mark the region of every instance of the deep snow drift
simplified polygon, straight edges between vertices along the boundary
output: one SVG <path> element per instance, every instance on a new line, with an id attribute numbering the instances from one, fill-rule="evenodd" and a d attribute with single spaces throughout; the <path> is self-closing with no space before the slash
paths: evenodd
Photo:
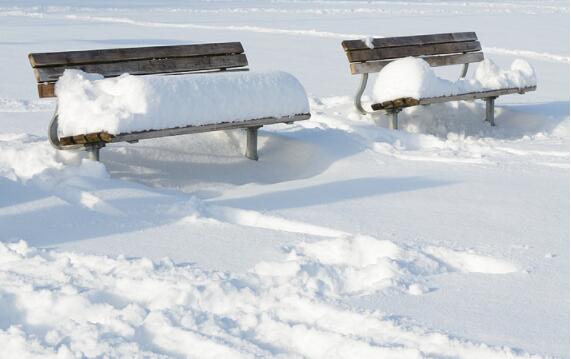
<path id="1" fill-rule="evenodd" d="M 349 237 L 301 244 L 291 249 L 285 260 L 275 263 L 259 263 L 253 272 L 241 275 L 207 271 L 187 265 L 177 266 L 169 259 L 154 263 L 146 259 L 130 259 L 39 251 L 22 242 L 0 245 L 0 271 L 3 285 L 0 291 L 3 311 L 10 314 L 3 320 L 19 322 L 18 312 L 26 312 L 26 326 L 40 327 L 31 335 L 15 325 L 0 333 L 0 346 L 13 357 L 25 357 L 33 353 L 39 357 L 74 358 L 76 352 L 88 357 L 110 356 L 115 357 L 152 356 L 154 348 L 172 354 L 184 353 L 192 357 L 223 358 L 267 357 L 276 354 L 294 353 L 307 358 L 420 358 L 424 356 L 490 358 L 525 357 L 505 348 L 493 348 L 456 339 L 417 328 L 403 328 L 394 320 L 381 313 L 350 311 L 320 298 L 349 293 L 360 293 L 401 286 L 414 295 L 422 294 L 423 286 L 412 283 L 415 277 L 454 270 L 496 273 L 509 273 L 517 269 L 508 263 L 470 253 L 455 253 L 441 248 L 428 248 L 426 254 L 417 250 L 400 248 L 390 241 L 364 237 Z M 200 215 L 192 221 L 205 220 Z"/>
<path id="2" fill-rule="evenodd" d="M 281 117 L 309 113 L 309 105 L 304 88 L 295 77 L 284 72 L 244 72 L 166 76 L 160 75 L 134 76 L 126 74 L 118 77 L 105 79 L 99 74 L 89 74 L 76 70 L 67 70 L 56 84 L 56 94 L 58 98 L 59 123 L 62 137 L 104 131 L 111 134 L 227 122 L 236 122 L 269 117 Z"/>
<path id="3" fill-rule="evenodd" d="M 294 358 L 353 357 L 458 357 L 462 358 L 569 357 L 569 3 L 562 1 L 473 2 L 377 1 L 247 1 L 163 2 L 85 1 L 57 0 L 39 3 L 28 0 L 0 5 L 0 174 L 0 358 L 109 356 L 116 357 L 276 357 Z M 243 158 L 244 136 L 241 131 L 217 132 L 113 145 L 102 149 L 100 164 L 84 159 L 85 154 L 52 149 L 45 135 L 56 102 L 37 99 L 34 79 L 26 54 L 33 52 L 227 41 L 242 41 L 253 71 L 283 70 L 296 76 L 308 92 L 312 118 L 292 125 L 267 126 L 260 130 L 258 162 Z M 485 123 L 482 101 L 440 104 L 406 109 L 400 115 L 401 131 L 389 131 L 385 116 L 361 116 L 354 110 L 352 97 L 360 79 L 351 75 L 340 43 L 342 39 L 476 30 L 486 56 L 506 70 L 517 57 L 528 61 L 538 74 L 538 91 L 498 98 L 495 128 Z M 434 69 L 438 77 L 456 81 L 460 67 Z M 372 90 L 364 100 L 372 102 Z"/>

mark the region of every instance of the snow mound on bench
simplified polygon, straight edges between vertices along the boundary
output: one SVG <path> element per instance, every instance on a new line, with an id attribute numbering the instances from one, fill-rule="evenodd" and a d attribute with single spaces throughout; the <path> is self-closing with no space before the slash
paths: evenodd
<path id="1" fill-rule="evenodd" d="M 214 74 L 200 74 L 169 76 L 159 75 L 137 76 L 125 74 L 118 77 L 105 79 L 100 75 L 87 73 L 77 70 L 66 70 L 56 84 L 56 93 L 58 100 L 59 124 L 61 135 L 68 136 L 104 131 L 112 134 L 195 125 L 243 121 L 268 117 L 279 117 L 305 113 L 309 113 L 309 105 L 304 88 L 295 77 L 287 73 L 278 71 L 266 72 L 241 72 Z"/>
<path id="2" fill-rule="evenodd" d="M 529 63 L 524 60 L 518 59 L 512 63 L 510 70 L 502 70 L 490 60 L 486 59 L 480 63 L 473 77 L 452 81 L 438 77 L 427 62 L 420 58 L 408 57 L 391 62 L 383 68 L 377 77 L 374 87 L 374 95 L 376 102 L 383 102 L 408 97 L 417 99 L 455 95 L 464 93 L 511 88 L 522 88 L 536 85 L 535 71 Z"/>

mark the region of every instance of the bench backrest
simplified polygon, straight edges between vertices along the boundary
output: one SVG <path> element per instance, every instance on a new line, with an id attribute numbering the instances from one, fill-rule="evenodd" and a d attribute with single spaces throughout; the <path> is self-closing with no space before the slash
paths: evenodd
<path id="1" fill-rule="evenodd" d="M 107 77 L 112 77 L 127 73 L 134 75 L 139 75 L 173 73 L 182 73 L 195 71 L 216 70 L 224 70 L 230 68 L 242 68 L 248 65 L 247 59 L 242 46 L 240 42 L 230 42 L 226 43 L 214 43 L 190 45 L 162 46 L 131 48 L 125 48 L 62 52 L 40 53 L 29 54 L 29 59 L 34 71 L 38 86 L 39 97 L 55 97 L 54 84 L 63 73 L 65 69 L 78 69 L 91 73 L 97 73 Z"/>
<path id="2" fill-rule="evenodd" d="M 361 74 L 378 72 L 389 63 L 400 58 L 411 56 L 424 58 L 431 66 L 440 66 L 473 63 L 484 59 L 480 44 L 474 32 L 462 32 L 458 33 L 451 33 L 411 36 L 383 38 L 372 38 L 372 48 L 368 47 L 364 40 L 348 40 L 341 42 L 349 61 L 352 74 Z"/>

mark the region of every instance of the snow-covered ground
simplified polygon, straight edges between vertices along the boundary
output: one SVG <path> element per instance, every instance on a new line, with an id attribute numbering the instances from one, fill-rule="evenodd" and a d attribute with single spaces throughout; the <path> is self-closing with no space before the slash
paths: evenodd
<path id="1" fill-rule="evenodd" d="M 569 3 L 565 1 L 344 1 L 338 0 L 136 1 L 0 0 L 0 293 L 0 357 L 163 357 L 452 358 L 569 357 Z M 287 70 L 299 79 L 310 96 L 312 120 L 262 128 L 258 163 L 243 158 L 244 134 L 239 131 L 209 133 L 114 145 L 103 150 L 101 164 L 83 159 L 83 154 L 53 151 L 46 139 L 47 125 L 55 104 L 52 100 L 37 100 L 34 78 L 26 56 L 30 52 L 227 41 L 242 41 L 252 70 Z M 487 57 L 505 69 L 518 57 L 536 68 L 538 91 L 502 97 L 497 102 L 497 128 L 484 124 L 482 102 L 451 103 L 409 109 L 400 114 L 402 131 L 385 130 L 386 117 L 360 117 L 351 105 L 359 78 L 351 75 L 340 43 L 342 39 L 476 30 Z M 461 69 L 436 69 L 438 75 L 453 79 Z"/>

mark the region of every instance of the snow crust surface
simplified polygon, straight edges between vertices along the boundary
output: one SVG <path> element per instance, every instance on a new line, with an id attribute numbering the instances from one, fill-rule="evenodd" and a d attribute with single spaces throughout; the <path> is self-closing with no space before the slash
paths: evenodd
<path id="1" fill-rule="evenodd" d="M 0 244 L 0 358 L 137 357 L 160 358 L 207 357 L 274 358 L 569 358 L 569 2 L 557 0 L 480 1 L 476 2 L 438 1 L 210 1 L 192 2 L 144 0 L 23 1 L 5 1 L 0 7 Z M 295 75 L 308 91 L 312 120 L 262 127 L 258 138 L 260 161 L 244 160 L 245 135 L 240 131 L 224 131 L 105 146 L 99 163 L 87 160 L 82 152 L 54 150 L 47 141 L 46 128 L 56 101 L 38 99 L 27 53 L 119 47 L 188 44 L 190 40 L 198 42 L 242 41 L 253 69 L 267 71 L 278 68 Z M 386 116 L 361 116 L 352 104 L 359 77 L 351 76 L 340 40 L 469 30 L 476 31 L 488 58 L 507 70 L 517 57 L 530 62 L 541 81 L 538 91 L 496 99 L 496 127 L 485 124 L 483 101 L 454 102 L 406 109 L 399 114 L 401 131 L 388 130 Z M 457 78 L 460 66 L 433 69 L 440 79 Z M 139 106 L 138 98 L 117 107 L 119 115 Z M 371 91 L 363 97 L 366 104 L 374 101 Z"/>
<path id="2" fill-rule="evenodd" d="M 418 358 L 426 356 L 510 358 L 530 357 L 505 348 L 496 348 L 455 339 L 419 328 L 403 329 L 398 322 L 379 313 L 351 311 L 318 298 L 395 287 L 419 296 L 425 289 L 414 283 L 414 277 L 446 272 L 445 255 L 436 256 L 444 263 L 413 250 L 401 248 L 389 241 L 363 237 L 322 240 L 293 247 L 284 261 L 258 264 L 252 272 L 242 275 L 208 271 L 190 265 L 177 265 L 167 259 L 155 263 L 147 259 L 113 258 L 65 252 L 44 251 L 28 247 L 24 241 L 8 244 L 0 243 L 0 300 L 11 324 L 9 328 L 0 331 L 0 346 L 15 357 L 41 356 L 49 358 L 102 357 L 157 356 L 152 349 L 160 349 L 170 354 L 208 358 L 243 358 L 266 357 L 281 353 L 295 353 L 306 358 L 380 358 Z M 484 270 L 494 270 L 493 259 L 464 253 L 469 262 Z M 41 328 L 31 335 L 26 332 L 31 327 Z"/>
<path id="3" fill-rule="evenodd" d="M 281 71 L 267 72 L 232 72 L 221 74 L 202 74 L 167 76 L 159 75 L 135 76 L 127 74 L 114 78 L 104 79 L 101 75 L 85 73 L 79 70 L 66 70 L 56 84 L 56 94 L 58 98 L 59 125 L 63 136 L 69 136 L 104 131 L 115 134 L 146 130 L 229 122 L 236 122 L 262 118 L 290 116 L 310 112 L 305 89 L 293 75 Z"/>
<path id="4" fill-rule="evenodd" d="M 512 88 L 522 88 L 536 86 L 537 82 L 534 69 L 527 61 L 520 59 L 514 60 L 509 70 L 501 70 L 492 60 L 486 59 L 479 63 L 473 77 L 460 79 L 452 81 L 439 77 L 428 63 L 422 59 L 413 57 L 408 57 L 391 62 L 381 70 L 377 76 L 374 86 L 374 96 L 377 101 L 381 102 L 410 97 L 417 99 L 455 95 L 472 92 Z"/>

